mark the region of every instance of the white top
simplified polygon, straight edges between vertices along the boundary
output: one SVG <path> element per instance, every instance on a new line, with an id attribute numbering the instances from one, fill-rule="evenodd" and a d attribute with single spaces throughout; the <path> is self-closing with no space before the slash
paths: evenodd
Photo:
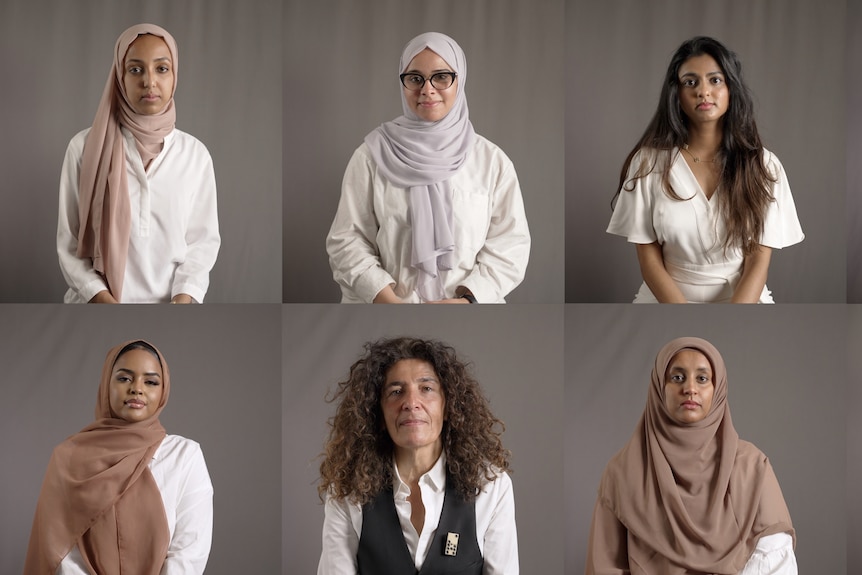
<path id="1" fill-rule="evenodd" d="M 468 287 L 479 303 L 503 303 L 505 296 L 521 283 L 526 270 L 531 241 L 518 180 L 513 164 L 500 148 L 479 135 L 462 167 L 450 180 L 453 197 L 455 252 L 453 269 L 444 272 L 443 283 L 447 299 L 454 297 L 457 286 Z M 405 189 L 392 185 L 380 174 L 364 142 L 354 153 L 345 171 L 339 205 L 326 242 L 330 263 L 335 281 L 342 287 L 342 303 L 370 303 L 386 285 L 394 284 L 395 294 L 408 302 L 417 303 L 421 301 L 416 291 L 417 271 L 411 267 L 412 239 L 409 217 L 409 196 Z"/>
<path id="2" fill-rule="evenodd" d="M 739 575 L 798 575 L 798 569 L 793 547 L 792 537 L 787 533 L 779 533 L 762 537 L 758 541 L 752 555 Z"/>
<path id="3" fill-rule="evenodd" d="M 495 480 L 487 483 L 475 500 L 477 539 L 484 561 L 483 575 L 519 575 L 519 565 L 513 491 L 511 480 L 507 474 L 501 472 Z M 445 493 L 446 474 L 445 455 L 441 455 L 434 467 L 419 479 L 422 500 L 425 507 L 425 523 L 420 536 L 410 522 L 411 506 L 407 499 L 410 494 L 410 487 L 402 481 L 394 464 L 393 491 L 396 509 L 406 544 L 418 570 L 422 567 L 435 534 L 442 510 Z M 357 575 L 357 555 L 362 528 L 362 509 L 360 505 L 327 497 L 322 538 L 322 551 L 317 573 L 321 575 Z"/>
<path id="4" fill-rule="evenodd" d="M 131 222 L 130 240 L 122 293 L 122 303 L 145 303 L 168 302 L 174 296 L 181 293 L 189 294 L 195 301 L 202 302 L 209 285 L 209 273 L 215 263 L 220 243 L 217 213 L 215 178 L 211 158 L 205 146 L 191 135 L 175 129 L 165 138 L 163 149 L 145 170 L 131 133 L 123 128 Z M 81 159 L 88 128 L 75 135 L 68 146 L 61 173 L 57 245 L 60 266 L 69 288 L 64 298 L 65 303 L 85 303 L 106 288 L 105 280 L 93 269 L 91 258 L 81 259 L 76 256 L 79 225 L 78 194 Z"/>
<path id="5" fill-rule="evenodd" d="M 648 175 L 630 182 L 648 151 L 641 150 L 633 158 L 627 176 L 627 184 L 635 188 L 631 191 L 621 189 L 607 232 L 627 237 L 629 242 L 639 244 L 658 242 L 661 246 L 666 269 L 690 302 L 729 301 L 742 273 L 743 257 L 739 248 L 724 250 L 725 227 L 719 212 L 720 188 L 708 199 L 679 150 L 674 148 L 668 155 L 659 152 L 656 168 Z M 772 192 L 776 201 L 769 203 L 760 244 L 777 250 L 801 242 L 804 237 L 784 169 L 776 156 L 764 149 L 765 166 L 776 179 Z M 673 200 L 663 189 L 661 183 L 662 165 L 668 157 L 672 163 L 669 176 L 671 186 L 684 201 Z M 635 302 L 656 300 L 644 283 Z M 764 287 L 761 303 L 772 303 L 769 290 Z"/>
<path id="6" fill-rule="evenodd" d="M 167 435 L 158 448 L 149 464 L 149 468 L 161 493 L 170 534 L 170 543 L 167 556 L 160 575 L 203 575 L 211 546 L 213 514 L 212 500 L 213 488 L 200 446 L 197 442 L 175 435 Z M 56 575 L 90 575 L 76 545 L 59 565 Z"/>

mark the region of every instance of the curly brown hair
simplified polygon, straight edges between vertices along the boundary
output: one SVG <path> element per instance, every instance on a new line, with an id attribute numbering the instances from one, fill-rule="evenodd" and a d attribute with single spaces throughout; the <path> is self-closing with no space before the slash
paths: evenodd
<path id="1" fill-rule="evenodd" d="M 494 416 L 479 384 L 469 371 L 468 365 L 458 359 L 453 347 L 438 341 L 402 337 L 365 343 L 366 354 L 351 366 L 348 380 L 338 383 L 338 389 L 326 401 L 338 403 L 335 415 L 329 421 L 330 433 L 323 452 L 318 489 L 321 499 L 327 494 L 337 499 L 347 499 L 360 505 L 367 503 L 393 481 L 392 466 L 394 444 L 386 429 L 381 406 L 381 390 L 388 371 L 396 362 L 406 359 L 418 359 L 428 362 L 434 369 L 441 383 L 445 400 L 445 415 L 441 435 L 448 474 L 460 494 L 468 501 L 474 499 L 483 485 L 496 477 L 497 473 L 510 470 L 509 462 L 510 452 L 503 448 L 501 437 L 505 427 L 502 421 Z"/>

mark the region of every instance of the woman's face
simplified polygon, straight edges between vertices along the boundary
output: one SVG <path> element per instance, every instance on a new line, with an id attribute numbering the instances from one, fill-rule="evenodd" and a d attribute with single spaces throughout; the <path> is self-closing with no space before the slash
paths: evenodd
<path id="1" fill-rule="evenodd" d="M 172 96 L 174 87 L 173 64 L 169 48 L 162 38 L 149 34 L 139 35 L 130 46 L 126 54 L 124 62 L 123 83 L 130 104 L 137 114 L 150 115 L 159 113 L 166 107 Z"/>
<path id="2" fill-rule="evenodd" d="M 674 355 L 669 363 L 665 373 L 665 404 L 668 412 L 674 420 L 680 423 L 695 423 L 704 419 L 709 412 L 712 404 L 714 388 L 712 367 L 706 356 L 698 350 L 684 349 Z"/>
<path id="3" fill-rule="evenodd" d="M 424 360 L 414 359 L 406 359 L 396 362 L 387 372 L 381 393 L 381 405 L 387 430 L 397 449 L 416 450 L 425 448 L 442 449 L 441 433 L 445 415 L 445 399 L 441 383 L 432 365 Z"/>
<path id="4" fill-rule="evenodd" d="M 421 89 L 415 91 L 402 87 L 408 105 L 417 115 L 420 119 L 428 121 L 437 121 L 442 119 L 448 114 L 455 102 L 458 88 L 458 79 L 456 78 L 453 84 L 444 90 L 438 90 L 431 85 L 430 81 L 426 81 Z M 453 72 L 452 68 L 436 53 L 427 48 L 414 57 L 403 73 L 416 73 L 427 79 L 433 74 L 443 72 Z"/>
<path id="5" fill-rule="evenodd" d="M 152 416 L 158 409 L 163 393 L 162 370 L 158 359 L 151 352 L 141 349 L 132 349 L 121 355 L 115 362 L 109 386 L 109 394 L 111 411 L 115 417 L 132 422 L 142 421 Z"/>
<path id="6" fill-rule="evenodd" d="M 729 104 L 730 96 L 724 73 L 721 68 L 712 56 L 704 54 L 685 59 L 679 70 L 679 95 L 680 105 L 684 113 L 693 124 L 719 121 L 727 111 Z"/>

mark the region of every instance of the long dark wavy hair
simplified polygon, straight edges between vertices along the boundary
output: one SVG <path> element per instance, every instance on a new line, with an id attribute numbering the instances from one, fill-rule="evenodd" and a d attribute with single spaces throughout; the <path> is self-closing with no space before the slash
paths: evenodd
<path id="1" fill-rule="evenodd" d="M 682 110 L 679 99 L 679 69 L 687 59 L 705 54 L 711 56 L 721 67 L 729 93 L 729 107 L 723 118 L 723 137 L 715 162 L 721 167 L 719 200 L 720 212 L 726 226 L 725 249 L 736 247 L 746 256 L 757 250 L 769 204 L 774 199 L 772 188 L 777 179 L 765 164 L 763 147 L 754 117 L 752 95 L 743 80 L 741 63 L 736 54 L 713 38 L 701 36 L 685 41 L 674 54 L 668 67 L 656 112 L 642 136 L 628 155 L 621 171 L 619 183 L 612 206 L 622 190 L 633 191 L 634 181 L 660 169 L 663 190 L 673 199 L 684 201 L 670 185 L 669 175 L 672 158 L 668 155 L 673 148 L 682 149 L 689 139 L 689 120 Z M 638 151 L 642 152 L 639 165 L 634 176 L 628 177 L 631 164 Z M 659 165 L 659 156 L 664 157 Z"/>
<path id="2" fill-rule="evenodd" d="M 367 503 L 393 481 L 392 471 L 394 444 L 386 429 L 381 406 L 381 391 L 388 371 L 397 362 L 404 359 L 419 359 L 427 362 L 434 368 L 442 387 L 445 400 L 445 415 L 441 435 L 448 473 L 458 492 L 468 501 L 474 499 L 483 485 L 495 478 L 498 472 L 510 471 L 509 462 L 510 452 L 503 448 L 501 437 L 505 424 L 491 413 L 487 399 L 465 363 L 459 360 L 453 348 L 439 341 L 402 337 L 365 343 L 366 354 L 351 366 L 348 380 L 339 383 L 336 392 L 326 400 L 338 403 L 335 415 L 329 421 L 330 433 L 323 452 L 318 489 L 321 500 L 326 494 L 337 499 L 347 499 L 360 505 Z"/>

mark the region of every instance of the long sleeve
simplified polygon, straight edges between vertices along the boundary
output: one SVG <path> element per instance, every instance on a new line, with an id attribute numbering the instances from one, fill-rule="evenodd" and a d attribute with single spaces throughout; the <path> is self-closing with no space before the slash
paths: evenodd
<path id="1" fill-rule="evenodd" d="M 184 293 L 190 295 L 198 302 L 202 302 L 209 286 L 209 273 L 215 263 L 220 245 L 220 240 L 217 209 L 216 182 L 211 158 L 205 148 L 195 155 L 202 158 L 192 166 L 197 174 L 189 174 L 191 181 L 199 182 L 199 187 L 193 191 L 186 217 L 185 241 L 187 249 L 184 260 L 177 266 L 171 290 L 171 297 Z"/>
<path id="2" fill-rule="evenodd" d="M 189 442 L 188 456 L 183 457 L 182 464 L 185 469 L 177 469 L 173 472 L 184 476 L 177 494 L 175 513 L 175 523 L 166 559 L 160 575 L 203 575 L 211 548 L 213 521 L 213 488 L 202 452 L 197 443 Z"/>
<path id="3" fill-rule="evenodd" d="M 476 500 L 477 528 L 481 531 L 483 523 L 488 522 L 484 532 L 482 551 L 484 560 L 483 575 L 519 575 L 519 559 L 513 487 L 511 480 L 507 474 L 500 474 L 495 481 L 487 485 L 485 489 L 489 491 L 489 498 Z"/>
<path id="4" fill-rule="evenodd" d="M 317 572 L 318 575 L 356 575 L 357 571 L 356 557 L 359 545 L 359 534 L 351 517 L 348 502 L 327 497 L 324 509 L 324 521 L 322 533 L 322 550 Z"/>
<path id="5" fill-rule="evenodd" d="M 483 243 L 475 259 L 475 264 L 468 276 L 459 283 L 469 289 L 480 303 L 503 301 L 506 295 L 521 283 L 525 275 L 530 253 L 531 239 L 518 178 L 511 162 L 499 148 L 494 147 L 487 162 L 480 162 L 487 170 L 488 177 L 494 177 L 493 171 L 499 167 L 499 174 L 494 178 L 490 192 L 490 216 L 489 221 L 475 224 L 488 228 Z"/>
<path id="6" fill-rule="evenodd" d="M 585 575 L 630 575 L 627 550 L 627 531 L 610 509 L 609 509 L 598 499 L 594 509 L 587 552 Z"/>
<path id="7" fill-rule="evenodd" d="M 371 303 L 376 295 L 385 287 L 396 282 L 392 275 L 385 270 L 382 264 L 378 244 L 378 231 L 380 226 L 374 204 L 374 190 L 379 178 L 372 160 L 364 144 L 354 152 L 345 171 L 338 208 L 326 241 L 326 246 L 334 279 L 344 289 L 354 294 L 364 303 Z"/>
<path id="8" fill-rule="evenodd" d="M 68 145 L 61 172 L 59 191 L 59 203 L 57 237 L 57 247 L 60 269 L 68 285 L 77 295 L 79 299 L 85 302 L 90 300 L 99 292 L 108 288 L 104 280 L 94 269 L 90 258 L 80 259 L 77 255 L 79 224 L 79 173 L 84 144 L 88 130 L 84 130 L 75 136 Z"/>

